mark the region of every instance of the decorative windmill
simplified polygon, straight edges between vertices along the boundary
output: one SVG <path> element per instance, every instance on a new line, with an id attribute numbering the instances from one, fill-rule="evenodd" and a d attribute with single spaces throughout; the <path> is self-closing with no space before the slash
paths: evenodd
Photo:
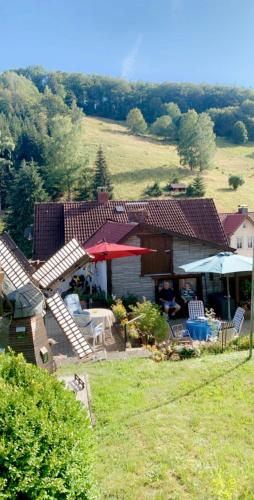
<path id="1" fill-rule="evenodd" d="M 73 349 L 81 360 L 92 353 L 92 349 L 85 339 L 69 312 L 57 290 L 60 283 L 69 275 L 76 270 L 81 268 L 91 261 L 92 257 L 80 246 L 77 240 L 73 239 L 64 246 L 36 271 L 34 269 L 23 254 L 7 234 L 2 234 L 0 238 L 0 267 L 4 275 L 0 281 L 0 317 L 0 347 L 4 348 L 8 345 L 17 353 L 22 352 L 28 361 L 47 369 L 51 372 L 53 371 L 53 356 L 44 321 L 45 315 L 51 312 L 64 335 L 66 335 L 71 344 Z"/>

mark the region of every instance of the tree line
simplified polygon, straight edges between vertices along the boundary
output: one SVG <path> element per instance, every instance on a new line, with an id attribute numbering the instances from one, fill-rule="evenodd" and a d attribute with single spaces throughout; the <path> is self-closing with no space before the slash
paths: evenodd
<path id="1" fill-rule="evenodd" d="M 208 112 L 215 125 L 215 133 L 219 136 L 234 138 L 233 129 L 235 123 L 240 120 L 246 129 L 249 140 L 254 140 L 254 89 L 230 86 L 167 82 L 159 84 L 143 82 L 129 82 L 122 79 L 77 73 L 67 73 L 59 71 L 49 72 L 39 66 L 16 70 L 17 74 L 21 75 L 32 81 L 39 91 L 43 93 L 47 86 L 54 95 L 62 97 L 66 105 L 71 106 L 74 99 L 77 104 L 87 115 L 103 117 L 123 121 L 131 109 L 139 108 L 149 126 L 158 118 L 165 115 L 165 106 L 169 103 L 175 103 L 183 114 L 192 109 L 199 113 Z"/>

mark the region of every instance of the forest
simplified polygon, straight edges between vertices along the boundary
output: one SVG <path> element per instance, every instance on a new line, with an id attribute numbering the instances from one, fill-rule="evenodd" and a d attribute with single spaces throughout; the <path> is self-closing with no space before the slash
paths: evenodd
<path id="1" fill-rule="evenodd" d="M 94 198 L 96 191 L 96 185 L 101 185 L 102 179 L 113 197 L 113 190 L 107 165 L 102 150 L 98 151 L 98 159 L 96 167 L 91 167 L 84 142 L 84 115 L 96 116 L 125 122 L 132 133 L 140 135 L 147 133 L 159 136 L 168 141 L 177 144 L 181 164 L 202 170 L 208 167 L 215 150 L 215 135 L 225 137 L 236 143 L 245 143 L 254 139 L 254 90 L 245 88 L 210 85 L 197 85 L 166 82 L 161 84 L 141 82 L 130 82 L 115 78 L 57 71 L 50 72 L 38 66 L 6 71 L 0 75 L 0 210 L 6 211 L 6 226 L 18 243 L 24 246 L 23 239 L 24 230 L 32 224 L 34 202 L 49 200 L 58 200 L 63 198 L 81 200 Z M 193 150 L 193 130 L 195 130 L 197 147 Z M 21 229 L 17 235 L 17 225 Z"/>

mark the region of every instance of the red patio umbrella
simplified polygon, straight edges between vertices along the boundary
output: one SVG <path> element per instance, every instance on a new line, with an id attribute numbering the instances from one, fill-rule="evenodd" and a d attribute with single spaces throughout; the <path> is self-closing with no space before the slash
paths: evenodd
<path id="1" fill-rule="evenodd" d="M 85 249 L 87 250 L 85 251 L 94 256 L 94 262 L 109 260 L 131 256 L 136 256 L 153 252 L 156 252 L 156 250 L 144 247 L 140 247 L 104 242 L 102 242 Z"/>

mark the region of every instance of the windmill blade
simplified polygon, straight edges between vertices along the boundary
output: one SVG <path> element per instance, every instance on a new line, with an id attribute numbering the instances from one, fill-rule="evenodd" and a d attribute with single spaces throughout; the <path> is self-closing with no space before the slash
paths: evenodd
<path id="1" fill-rule="evenodd" d="M 26 259 L 8 235 L 4 235 L 0 237 L 0 266 L 8 279 L 11 283 L 14 288 L 17 289 L 25 285 L 31 281 L 28 273 L 25 268 L 20 255 L 26 260 Z M 28 260 L 26 265 L 29 266 Z M 13 249 L 11 243 L 12 243 L 14 247 Z"/>
<path id="2" fill-rule="evenodd" d="M 74 238 L 57 252 L 31 276 L 36 283 L 36 284 L 42 288 L 47 289 L 56 286 L 59 282 L 61 280 L 79 267 L 84 265 L 92 260 L 92 257 L 79 245 L 78 241 Z"/>
<path id="3" fill-rule="evenodd" d="M 46 303 L 53 314 L 58 324 L 63 332 L 67 337 L 76 353 L 81 359 L 93 353 L 92 349 L 80 331 L 78 327 L 59 294 L 55 293 L 52 297 L 46 299 Z"/>

